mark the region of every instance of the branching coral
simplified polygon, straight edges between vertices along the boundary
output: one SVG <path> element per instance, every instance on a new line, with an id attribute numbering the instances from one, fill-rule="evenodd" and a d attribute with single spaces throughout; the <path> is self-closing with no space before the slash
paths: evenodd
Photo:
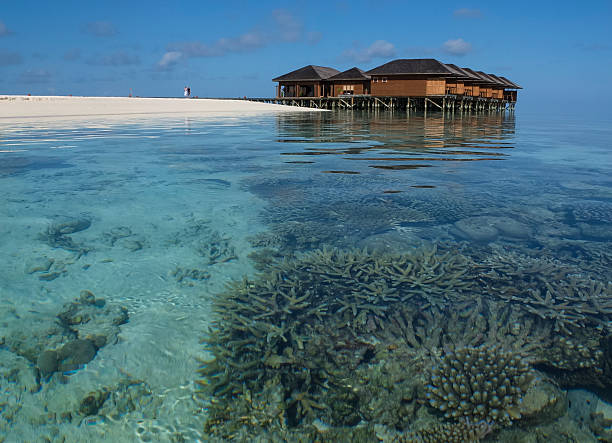
<path id="1" fill-rule="evenodd" d="M 518 406 L 522 396 L 533 379 L 529 365 L 519 354 L 509 351 L 504 351 L 499 347 L 481 346 L 476 348 L 472 347 L 460 348 L 452 352 L 447 352 L 439 358 L 432 370 L 426 390 L 426 397 L 431 406 L 443 412 L 447 419 L 467 418 L 475 422 L 482 420 L 492 423 L 509 424 L 512 420 L 520 418 Z"/>

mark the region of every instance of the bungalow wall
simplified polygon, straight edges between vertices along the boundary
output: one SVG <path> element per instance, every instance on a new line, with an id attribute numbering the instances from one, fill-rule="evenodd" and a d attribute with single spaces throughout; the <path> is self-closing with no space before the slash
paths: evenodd
<path id="1" fill-rule="evenodd" d="M 503 99 L 503 92 L 504 92 L 503 88 L 493 88 L 492 93 L 492 98 L 497 99 Z"/>
<path id="2" fill-rule="evenodd" d="M 504 93 L 504 99 L 509 101 L 512 102 L 516 102 L 517 100 L 517 91 L 513 90 L 505 90 Z"/>
<path id="3" fill-rule="evenodd" d="M 333 89 L 333 96 L 335 97 L 341 95 L 346 92 L 350 94 L 356 95 L 369 94 L 369 88 L 368 86 L 369 82 L 334 82 Z"/>
<path id="4" fill-rule="evenodd" d="M 279 82 L 279 87 L 277 93 L 280 97 L 284 87 L 284 97 L 321 97 L 326 96 L 323 94 L 329 94 L 329 87 L 321 82 L 305 81 L 298 82 Z"/>
<path id="5" fill-rule="evenodd" d="M 371 95 L 376 96 L 413 96 L 415 97 L 433 95 L 444 95 L 446 91 L 446 84 L 445 79 L 433 79 L 408 77 L 396 76 L 372 76 L 371 85 Z"/>
<path id="6" fill-rule="evenodd" d="M 446 86 L 446 93 L 449 94 L 460 95 L 464 95 L 465 93 L 465 84 L 462 82 L 449 82 L 447 79 Z"/>
<path id="7" fill-rule="evenodd" d="M 481 86 L 480 89 L 480 97 L 491 98 L 492 98 L 492 88 L 490 87 Z"/>

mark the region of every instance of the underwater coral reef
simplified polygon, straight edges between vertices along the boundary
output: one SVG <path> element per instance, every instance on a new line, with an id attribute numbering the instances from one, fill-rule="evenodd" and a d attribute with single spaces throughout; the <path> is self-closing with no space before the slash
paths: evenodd
<path id="1" fill-rule="evenodd" d="M 203 400 L 210 402 L 204 431 L 220 439 L 235 439 L 347 441 L 474 441 L 499 435 L 504 429 L 551 422 L 566 414 L 564 394 L 557 386 L 589 386 L 604 389 L 611 387 L 609 335 L 611 285 L 579 273 L 573 267 L 562 263 L 538 261 L 525 256 L 471 256 L 459 248 L 415 248 L 400 254 L 324 248 L 280 260 L 271 260 L 256 277 L 234 282 L 214 301 L 216 320 L 203 342 L 214 358 L 202 362 L 200 383 Z M 379 436 L 382 428 L 389 430 L 385 438 Z M 546 398 L 536 403 L 524 399 Z"/>

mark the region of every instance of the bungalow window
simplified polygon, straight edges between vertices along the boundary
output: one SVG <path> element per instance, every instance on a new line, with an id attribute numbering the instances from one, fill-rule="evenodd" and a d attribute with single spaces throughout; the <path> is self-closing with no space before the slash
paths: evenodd
<path id="1" fill-rule="evenodd" d="M 372 79 L 374 83 L 380 82 L 379 81 L 378 77 L 373 77 Z"/>
<path id="2" fill-rule="evenodd" d="M 387 79 L 386 77 L 382 77 L 381 80 L 381 82 L 386 83 L 387 83 Z"/>

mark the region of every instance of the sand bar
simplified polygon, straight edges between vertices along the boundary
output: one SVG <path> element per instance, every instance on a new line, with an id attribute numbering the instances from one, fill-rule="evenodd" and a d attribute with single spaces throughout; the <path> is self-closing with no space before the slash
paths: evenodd
<path id="1" fill-rule="evenodd" d="M 30 96 L 0 95 L 0 119 L 20 118 L 63 117 L 119 116 L 134 115 L 188 115 L 210 117 L 253 115 L 269 113 L 290 112 L 319 111 L 315 109 L 253 102 L 247 100 L 217 99 L 154 98 L 102 97 L 42 96 Z"/>

